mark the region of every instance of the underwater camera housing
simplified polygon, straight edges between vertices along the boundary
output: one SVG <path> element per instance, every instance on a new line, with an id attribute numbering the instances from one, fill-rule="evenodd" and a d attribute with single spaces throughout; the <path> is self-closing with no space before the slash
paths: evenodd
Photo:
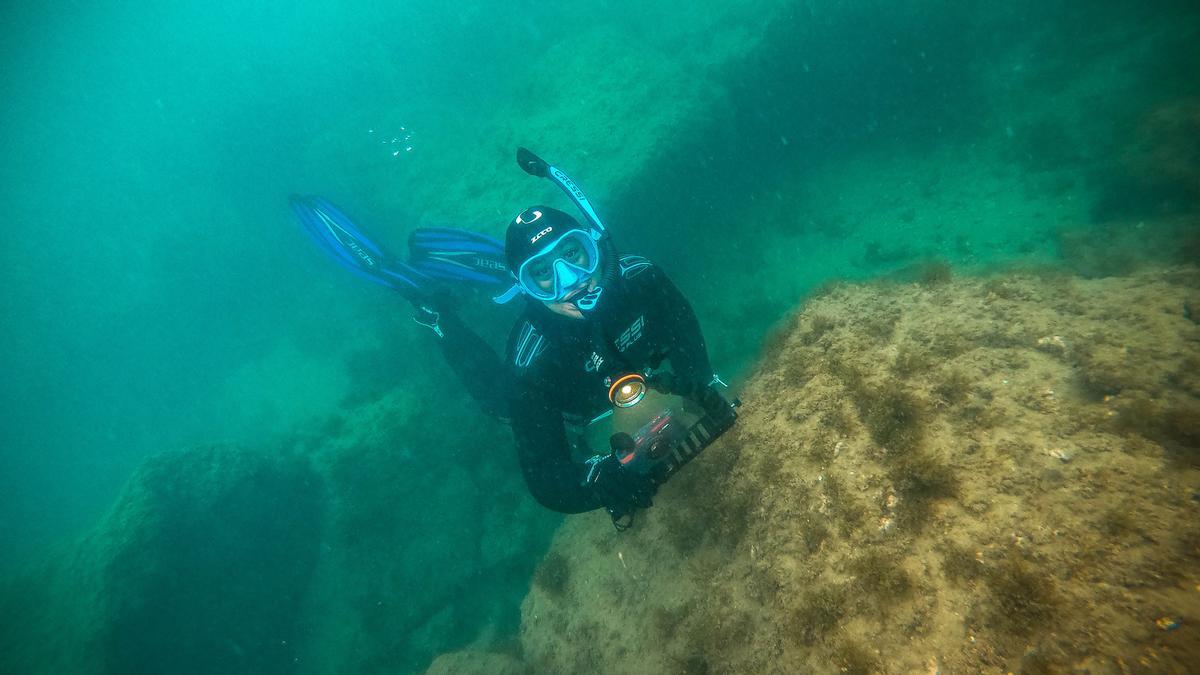
<path id="1" fill-rule="evenodd" d="M 666 373 L 652 376 L 626 375 L 616 381 L 623 385 L 610 387 L 610 398 L 616 407 L 631 407 L 642 401 L 642 395 L 629 396 L 628 386 L 630 382 L 668 394 L 678 396 L 697 405 L 702 412 L 698 417 L 668 408 L 654 416 L 634 433 L 618 432 L 610 437 L 611 450 L 625 469 L 649 476 L 656 484 L 664 483 L 735 424 L 740 399 L 727 400 L 716 388 L 717 379 L 706 385 L 687 385 Z M 624 530 L 632 524 L 632 512 L 617 512 L 609 509 L 617 530 Z M 623 406 L 618 397 L 623 389 L 626 395 L 625 400 L 637 399 Z"/>

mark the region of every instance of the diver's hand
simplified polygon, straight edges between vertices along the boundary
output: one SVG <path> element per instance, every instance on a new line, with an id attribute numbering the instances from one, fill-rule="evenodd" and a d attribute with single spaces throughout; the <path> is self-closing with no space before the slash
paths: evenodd
<path id="1" fill-rule="evenodd" d="M 418 324 L 426 327 L 433 331 L 438 338 L 444 338 L 444 334 L 440 323 L 443 313 L 453 311 L 456 302 L 444 291 L 440 289 L 432 292 L 422 291 L 415 291 L 405 296 L 412 304 L 414 309 L 413 320 Z"/>
<path id="2" fill-rule="evenodd" d="M 625 468 L 621 464 L 616 454 L 593 457 L 589 462 L 589 472 L 584 484 L 590 487 L 600 503 L 615 517 L 627 514 L 638 508 L 644 509 L 652 506 L 652 498 L 657 490 L 657 485 L 650 477 Z"/>
<path id="3" fill-rule="evenodd" d="M 734 407 L 714 384 L 700 381 L 687 379 L 667 373 L 653 375 L 650 384 L 660 391 L 682 397 L 685 411 L 694 414 L 707 416 L 719 426 L 723 426 L 732 422 L 737 417 Z"/>
<path id="4" fill-rule="evenodd" d="M 712 385 L 705 385 L 700 390 L 696 399 L 707 415 L 719 425 L 724 425 L 732 422 L 737 417 L 734 407 L 724 395 Z"/>
<path id="5" fill-rule="evenodd" d="M 414 305 L 414 311 L 413 320 L 418 324 L 426 327 L 432 330 L 438 338 L 443 338 L 444 334 L 439 323 L 441 314 L 429 306 L 421 305 Z"/>

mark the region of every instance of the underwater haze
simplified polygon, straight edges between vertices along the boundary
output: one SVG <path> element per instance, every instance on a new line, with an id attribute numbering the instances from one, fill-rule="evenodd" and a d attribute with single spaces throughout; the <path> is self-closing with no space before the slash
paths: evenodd
<path id="1" fill-rule="evenodd" d="M 736 3 L 440 3 L 420 1 L 353 6 L 336 2 L 10 3 L 0 9 L 7 39 L 0 43 L 0 188 L 9 236 L 0 256 L 0 672 L 485 672 L 1189 672 L 1200 659 L 1200 84 L 1200 11 L 1191 3 L 752 0 Z M 332 264 L 294 218 L 289 194 L 326 196 L 394 251 L 419 227 L 461 227 L 500 238 L 513 216 L 535 202 L 573 209 L 561 193 L 515 166 L 522 145 L 571 174 L 611 229 L 618 248 L 656 261 L 695 306 L 714 364 L 743 401 L 738 425 L 665 486 L 633 530 L 617 533 L 603 511 L 564 517 L 537 504 L 524 484 L 510 430 L 479 410 L 400 296 Z M 478 293 L 455 291 L 461 316 L 499 350 L 517 314 Z"/>
<path id="2" fill-rule="evenodd" d="M 156 452 L 196 442 L 264 437 L 332 409 L 344 389 L 337 360 L 360 326 L 398 308 L 332 275 L 316 287 L 300 288 L 311 269 L 328 272 L 291 220 L 285 201 L 291 192 L 316 189 L 337 197 L 354 195 L 355 174 L 371 170 L 385 179 L 397 170 L 391 147 L 375 147 L 367 131 L 377 125 L 381 136 L 407 124 L 420 133 L 417 150 L 438 152 L 437 120 L 448 126 L 489 97 L 502 97 L 494 72 L 526 18 L 500 23 L 481 8 L 446 14 L 416 2 L 378 12 L 347 13 L 338 3 L 173 4 L 155 9 L 108 2 L 82 6 L 19 3 L 6 6 L 3 190 L 13 242 L 4 252 L 4 386 L 3 527 L 6 557 L 96 519 L 140 460 Z M 375 219 L 410 227 L 422 211 L 399 191 L 383 199 L 363 193 L 363 209 L 384 202 Z M 332 132 L 348 145 L 337 166 L 325 165 L 311 147 Z"/>

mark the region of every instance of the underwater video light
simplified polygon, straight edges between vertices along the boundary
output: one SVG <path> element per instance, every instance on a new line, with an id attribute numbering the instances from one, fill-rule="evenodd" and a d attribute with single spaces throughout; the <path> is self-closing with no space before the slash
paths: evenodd
<path id="1" fill-rule="evenodd" d="M 646 379 L 642 374 L 632 373 L 620 377 L 613 381 L 609 389 L 608 396 L 613 405 L 619 408 L 629 408 L 640 402 L 645 396 L 647 389 Z"/>

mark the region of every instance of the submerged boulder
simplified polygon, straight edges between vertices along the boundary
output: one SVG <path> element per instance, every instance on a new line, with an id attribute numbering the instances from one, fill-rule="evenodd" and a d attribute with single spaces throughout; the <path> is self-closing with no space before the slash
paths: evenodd
<path id="1" fill-rule="evenodd" d="M 264 448 L 216 445 L 165 453 L 148 460 L 128 483 L 114 507 L 89 533 L 15 575 L 0 577 L 0 672 L 241 673 L 304 672 L 411 672 L 423 670 L 437 654 L 475 643 L 482 651 L 515 633 L 527 580 L 559 519 L 528 498 L 519 474 L 513 470 L 509 436 L 500 424 L 452 425 L 456 413 L 436 409 L 438 402 L 396 389 L 372 401 L 351 406 L 318 436 L 302 436 Z"/>
<path id="2" fill-rule="evenodd" d="M 0 591 L 0 606 L 6 621 L 0 659 L 0 670 L 7 672 L 141 673 L 262 673 L 293 672 L 305 629 L 303 618 L 311 578 L 315 569 L 324 514 L 322 482 L 304 458 L 228 445 L 216 445 L 162 454 L 141 466 L 107 516 L 84 538 L 62 545 L 45 560 L 8 579 Z"/>
<path id="3" fill-rule="evenodd" d="M 572 518 L 561 528 L 524 603 L 521 642 L 525 659 L 534 672 L 943 672 L 1087 670 L 1120 673 L 1119 663 L 1145 663 L 1159 672 L 1183 672 L 1200 659 L 1193 623 L 1200 620 L 1200 523 L 1197 517 L 1200 471 L 1193 412 L 1198 400 L 1189 374 L 1200 357 L 1200 332 L 1183 308 L 1200 284 L 1197 268 L 1185 267 L 1098 280 L 1020 274 L 925 284 L 880 283 L 836 287 L 811 301 L 779 331 L 742 395 L 744 406 L 738 426 L 668 484 L 630 532 L 617 534 L 602 512 Z"/>
<path id="4" fill-rule="evenodd" d="M 305 460 L 228 446 L 212 446 L 158 457 L 143 465 L 95 537 L 105 543 L 96 550 L 105 552 L 100 600 L 108 616 L 100 637 L 109 672 L 284 672 L 293 668 L 304 628 L 300 619 L 317 559 L 323 516 L 322 482 Z"/>

